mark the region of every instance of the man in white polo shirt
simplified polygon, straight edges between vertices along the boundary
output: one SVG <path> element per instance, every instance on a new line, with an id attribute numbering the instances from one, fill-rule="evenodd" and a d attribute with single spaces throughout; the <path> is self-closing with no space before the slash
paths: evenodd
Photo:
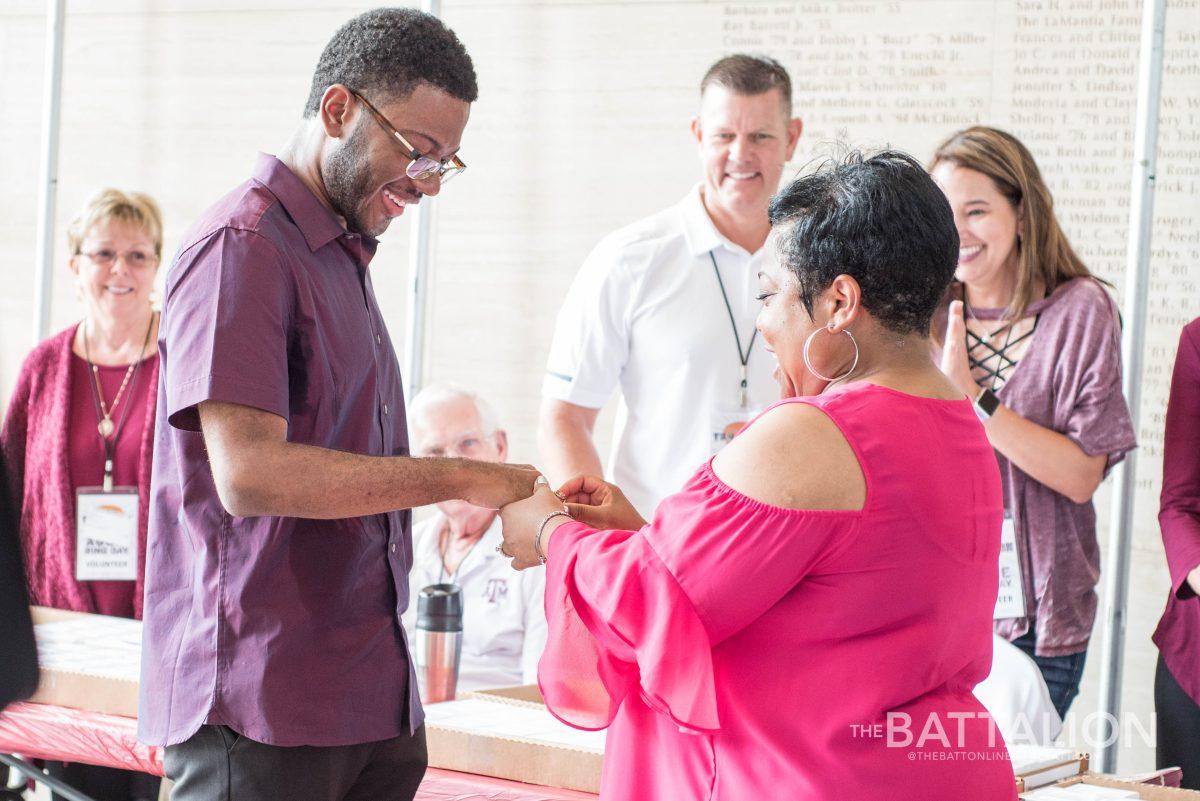
<path id="1" fill-rule="evenodd" d="M 757 274 L 768 254 L 768 203 L 797 144 L 803 124 L 792 116 L 790 77 L 778 62 L 766 57 L 733 54 L 712 65 L 701 83 L 701 107 L 692 125 L 703 167 L 703 181 L 675 206 L 609 235 L 598 244 L 581 268 L 559 314 L 544 383 L 538 442 L 549 475 L 560 481 L 578 474 L 600 475 L 601 463 L 592 433 L 599 410 L 619 386 L 621 395 L 608 474 L 647 519 L 661 499 L 676 490 L 752 416 L 780 396 L 772 374 L 776 363 L 755 334 Z"/>
<path id="2" fill-rule="evenodd" d="M 513 571 L 509 559 L 496 551 L 502 540 L 500 519 L 495 510 L 452 499 L 437 505 L 437 514 L 413 527 L 413 567 L 410 576 L 410 603 L 402 618 L 410 643 L 415 635 L 417 596 L 421 589 L 431 584 L 456 583 L 462 588 L 464 607 L 463 634 L 458 691 L 536 683 L 537 664 L 546 643 L 547 629 L 543 604 L 545 570 Z M 472 392 L 449 384 L 434 384 L 421 391 L 407 407 L 413 456 L 460 457 L 492 462 L 507 461 L 507 437 L 489 403 Z"/>

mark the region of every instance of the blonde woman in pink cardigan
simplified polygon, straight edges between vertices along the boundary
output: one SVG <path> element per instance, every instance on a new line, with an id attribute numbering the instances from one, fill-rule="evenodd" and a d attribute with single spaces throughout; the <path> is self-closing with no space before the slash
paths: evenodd
<path id="1" fill-rule="evenodd" d="M 0 433 L 0 444 L 9 473 L 9 487 L 20 514 L 19 533 L 32 604 L 139 619 L 142 609 L 148 495 L 158 368 L 157 317 L 150 300 L 162 250 L 162 222 L 157 204 L 146 195 L 105 189 L 90 199 L 69 228 L 70 268 L 84 308 L 83 320 L 39 343 L 25 360 Z M 103 799 L 137 799 L 157 797 L 156 779 L 94 766 L 51 764 L 51 770 L 85 793 Z"/>

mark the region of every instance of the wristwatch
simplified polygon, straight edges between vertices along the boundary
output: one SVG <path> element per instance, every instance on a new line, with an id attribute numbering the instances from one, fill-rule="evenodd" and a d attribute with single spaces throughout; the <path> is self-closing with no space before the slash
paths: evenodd
<path id="1" fill-rule="evenodd" d="M 986 420 L 993 416 L 1001 404 L 999 398 L 989 389 L 983 388 L 976 397 L 974 401 L 974 405 L 977 415 L 981 421 Z"/>

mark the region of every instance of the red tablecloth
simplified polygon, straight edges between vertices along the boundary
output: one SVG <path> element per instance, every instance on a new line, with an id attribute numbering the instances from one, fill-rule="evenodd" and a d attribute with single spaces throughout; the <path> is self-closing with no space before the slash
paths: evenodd
<path id="1" fill-rule="evenodd" d="M 16 703 L 0 714 L 0 752 L 18 754 L 25 757 L 108 766 L 140 771 L 157 775 L 162 775 L 162 749 L 145 745 L 136 740 L 136 719 L 43 704 Z"/>
<path id="2" fill-rule="evenodd" d="M 141 771 L 158 775 L 162 775 L 162 749 L 141 744 L 136 738 L 136 723 L 134 719 L 42 704 L 17 703 L 0 714 L 0 753 L 17 753 L 25 757 L 101 765 Z M 427 772 L 416 797 L 417 801 L 596 801 L 593 794 L 551 788 L 431 768 Z"/>

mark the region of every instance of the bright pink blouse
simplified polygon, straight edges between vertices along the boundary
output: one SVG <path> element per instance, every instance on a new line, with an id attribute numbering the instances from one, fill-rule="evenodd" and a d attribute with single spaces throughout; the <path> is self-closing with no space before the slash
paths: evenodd
<path id="1" fill-rule="evenodd" d="M 573 727 L 608 730 L 601 797 L 621 801 L 811 799 L 959 801 L 968 786 L 973 801 L 1009 801 L 1017 796 L 1004 742 L 971 689 L 989 673 L 1002 507 L 1000 478 L 991 446 L 969 403 L 922 398 L 863 383 L 814 398 L 791 399 L 823 410 L 839 428 L 858 457 L 866 482 L 866 503 L 860 511 L 805 511 L 772 507 L 732 490 L 705 464 L 679 493 L 662 501 L 651 524 L 639 531 L 596 531 L 578 522 L 560 526 L 550 544 L 545 604 L 550 631 L 538 678 L 550 711 Z"/>

